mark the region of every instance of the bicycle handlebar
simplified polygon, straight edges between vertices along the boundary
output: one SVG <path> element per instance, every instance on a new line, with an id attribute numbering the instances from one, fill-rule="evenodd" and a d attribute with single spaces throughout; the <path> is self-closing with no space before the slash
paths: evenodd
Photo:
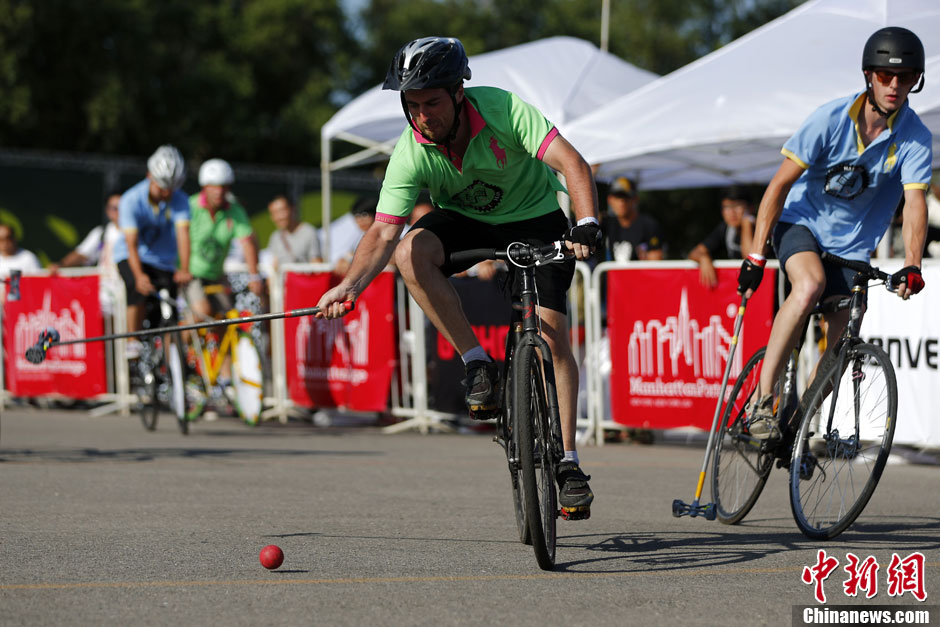
<path id="1" fill-rule="evenodd" d="M 506 260 L 510 263 L 519 267 L 527 267 L 543 265 L 564 261 L 574 256 L 574 253 L 567 248 L 561 239 L 550 244 L 539 246 L 518 242 L 511 243 L 505 250 L 493 248 L 480 248 L 453 252 L 449 256 L 450 263 L 456 265 L 471 263 L 476 263 L 487 260 Z"/>
<path id="2" fill-rule="evenodd" d="M 885 281 L 887 288 L 891 291 L 896 291 L 896 286 L 892 285 L 891 279 L 891 275 L 884 272 L 877 268 L 866 263 L 854 260 L 845 259 L 824 251 L 821 254 L 821 259 L 825 261 L 829 261 L 856 271 L 871 280 L 878 280 Z"/>

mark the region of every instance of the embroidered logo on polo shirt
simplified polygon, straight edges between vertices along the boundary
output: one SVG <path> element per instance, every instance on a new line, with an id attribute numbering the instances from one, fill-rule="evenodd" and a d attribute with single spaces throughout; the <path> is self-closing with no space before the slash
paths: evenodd
<path id="1" fill-rule="evenodd" d="M 824 188 L 825 193 L 840 198 L 850 200 L 861 194 L 869 186 L 869 176 L 867 171 L 862 167 L 851 162 L 846 162 L 832 167 L 827 171 Z"/>
<path id="2" fill-rule="evenodd" d="M 470 210 L 486 213 L 492 211 L 495 207 L 499 205 L 503 195 L 503 190 L 497 186 L 478 180 L 476 180 L 467 187 L 459 192 L 454 196 L 454 200 L 464 208 Z"/>
<path id="3" fill-rule="evenodd" d="M 498 145 L 497 139 L 491 135 L 489 146 L 495 157 L 497 166 L 501 169 L 505 167 L 507 160 L 506 151 Z"/>
<path id="4" fill-rule="evenodd" d="M 886 173 L 890 173 L 896 163 L 897 159 L 897 144 L 893 143 L 889 148 L 888 155 L 884 163 L 883 170 Z"/>

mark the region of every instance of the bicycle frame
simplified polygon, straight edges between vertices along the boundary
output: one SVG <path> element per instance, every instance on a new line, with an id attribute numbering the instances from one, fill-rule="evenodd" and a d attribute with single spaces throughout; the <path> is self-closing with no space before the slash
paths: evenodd
<path id="1" fill-rule="evenodd" d="M 860 331 L 863 315 L 863 302 L 868 289 L 868 278 L 858 273 L 853 280 L 853 288 L 849 297 L 843 297 L 830 302 L 817 305 L 808 317 L 797 345 L 793 350 L 784 371 L 780 376 L 781 381 L 777 415 L 787 417 L 781 424 L 786 432 L 792 435 L 802 418 L 802 398 L 797 394 L 796 383 L 797 362 L 805 340 L 806 333 L 813 315 L 822 315 L 848 309 L 850 313 L 849 319 L 839 338 L 832 347 L 827 346 L 827 351 L 831 351 L 839 361 L 840 370 L 844 369 L 846 357 L 846 346 L 860 341 Z M 833 412 L 839 390 L 836 390 L 831 408 Z M 817 366 L 826 355 L 825 352 L 817 362 Z M 833 416 L 829 415 L 829 426 Z M 809 388 L 812 379 L 806 384 Z"/>
<path id="2" fill-rule="evenodd" d="M 218 379 L 227 356 L 231 356 L 233 368 L 237 368 L 238 362 L 237 352 L 234 348 L 238 341 L 238 332 L 236 326 L 230 324 L 225 330 L 218 342 L 218 350 L 214 357 L 210 352 L 208 342 L 204 342 L 199 338 L 207 337 L 211 331 L 207 329 L 201 329 L 193 337 L 194 348 L 201 362 L 203 377 L 208 385 L 217 386 Z M 230 319 L 238 317 L 236 310 L 231 310 L 225 315 Z"/>
<path id="3" fill-rule="evenodd" d="M 525 344 L 531 345 L 538 349 L 542 361 L 544 382 L 546 386 L 549 413 L 552 427 L 552 438 L 555 449 L 553 453 L 557 461 L 563 457 L 564 453 L 559 430 L 560 424 L 560 412 L 558 404 L 553 362 L 550 349 L 547 343 L 541 335 L 541 321 L 538 310 L 537 294 L 533 267 L 520 268 L 522 286 L 520 294 L 522 303 L 521 319 L 521 333 L 515 336 L 515 344 L 513 353 Z M 507 354 L 506 369 L 511 368 L 512 357 Z"/>

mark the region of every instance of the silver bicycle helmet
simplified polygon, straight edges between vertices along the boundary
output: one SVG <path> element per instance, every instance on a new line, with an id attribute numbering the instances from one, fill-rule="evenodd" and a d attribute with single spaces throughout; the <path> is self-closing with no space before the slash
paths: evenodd
<path id="1" fill-rule="evenodd" d="M 205 161 L 201 166 L 199 170 L 198 181 L 201 187 L 209 185 L 217 185 L 221 186 L 230 185 L 235 181 L 234 173 L 230 164 L 225 160 L 216 158 Z"/>
<path id="2" fill-rule="evenodd" d="M 186 176 L 185 169 L 185 163 L 181 154 L 174 146 L 167 144 L 159 147 L 150 157 L 147 163 L 148 171 L 154 181 L 161 187 L 165 189 L 177 189 L 182 186 Z"/>

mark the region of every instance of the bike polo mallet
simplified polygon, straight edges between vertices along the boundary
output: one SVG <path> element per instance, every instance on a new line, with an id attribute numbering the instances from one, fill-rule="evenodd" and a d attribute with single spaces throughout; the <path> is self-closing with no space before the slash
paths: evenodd
<path id="1" fill-rule="evenodd" d="M 59 334 L 55 329 L 50 327 L 41 332 L 37 343 L 26 350 L 26 358 L 30 363 L 38 364 L 44 361 L 47 351 L 53 347 L 71 344 L 86 343 L 101 341 L 110 341 L 126 338 L 136 338 L 172 332 L 195 330 L 211 327 L 226 326 L 236 324 L 245 324 L 264 321 L 317 315 L 320 311 L 320 307 L 312 307 L 268 314 L 226 319 L 187 325 L 171 327 L 163 327 L 132 332 L 61 341 Z M 347 312 L 354 309 L 354 301 L 347 301 L 343 304 Z"/>
<path id="2" fill-rule="evenodd" d="M 692 517 L 703 516 L 710 521 L 716 519 L 715 503 L 708 503 L 703 505 L 699 503 L 703 489 L 708 463 L 715 443 L 719 417 L 729 376 L 738 342 L 747 300 L 746 296 L 742 296 L 735 322 L 727 360 L 712 422 L 703 463 L 693 501 L 688 504 L 679 499 L 675 499 L 672 504 L 672 512 L 674 517 L 679 517 L 687 515 Z"/>

